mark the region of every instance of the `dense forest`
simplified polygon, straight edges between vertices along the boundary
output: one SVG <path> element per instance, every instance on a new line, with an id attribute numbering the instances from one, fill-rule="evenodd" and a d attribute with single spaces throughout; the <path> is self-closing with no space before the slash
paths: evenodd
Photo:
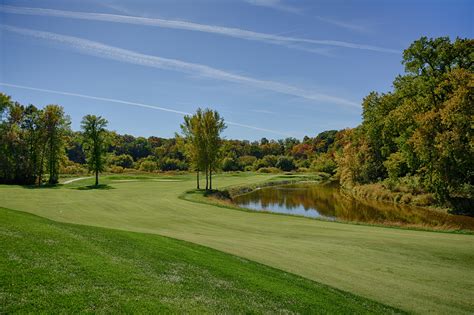
<path id="1" fill-rule="evenodd" d="M 406 74 L 396 77 L 393 83 L 393 92 L 383 93 L 372 92 L 363 101 L 362 124 L 348 132 L 345 146 L 337 159 L 341 185 L 349 189 L 358 185 L 382 182 L 384 187 L 391 190 L 403 188 L 414 194 L 424 192 L 432 193 L 438 203 L 442 204 L 452 202 L 457 198 L 470 199 L 472 204 L 474 177 L 474 102 L 473 98 L 474 78 L 474 39 L 456 39 L 453 43 L 446 37 L 431 39 L 422 37 L 403 52 L 403 60 Z"/>
<path id="2" fill-rule="evenodd" d="M 392 191 L 404 191 L 411 194 L 430 194 L 438 204 L 449 205 L 456 198 L 472 200 L 474 183 L 474 139 L 473 134 L 474 102 L 473 98 L 474 80 L 474 40 L 457 38 L 453 43 L 449 38 L 430 39 L 422 37 L 404 51 L 402 63 L 405 67 L 405 74 L 397 76 L 393 83 L 393 91 L 385 93 L 372 92 L 362 102 L 362 123 L 354 129 L 332 130 L 299 140 L 294 138 L 271 140 L 263 138 L 259 141 L 216 139 L 214 165 L 220 166 L 214 171 L 245 171 L 276 172 L 280 171 L 325 172 L 337 177 L 347 192 L 360 192 L 362 188 Z M 190 134 L 185 122 L 182 126 L 183 133 L 169 139 L 157 137 L 136 137 L 105 130 L 106 121 L 102 122 L 104 136 L 99 140 L 104 147 L 103 159 L 89 149 L 91 136 L 87 137 L 87 125 L 80 131 L 71 131 L 69 119 L 60 105 L 47 105 L 42 110 L 32 105 L 25 106 L 13 101 L 6 94 L 0 94 L 0 182 L 26 184 L 42 183 L 44 172 L 50 184 L 57 183 L 59 174 L 81 174 L 90 171 L 105 171 L 119 173 L 131 170 L 148 172 L 165 171 L 196 171 L 189 149 Z"/>

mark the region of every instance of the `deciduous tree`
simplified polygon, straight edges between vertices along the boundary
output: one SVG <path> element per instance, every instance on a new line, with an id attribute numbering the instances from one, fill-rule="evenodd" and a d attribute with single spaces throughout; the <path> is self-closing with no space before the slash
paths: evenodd
<path id="1" fill-rule="evenodd" d="M 99 182 L 99 173 L 103 171 L 105 167 L 105 155 L 107 132 L 106 128 L 108 123 L 107 120 L 100 116 L 90 115 L 86 115 L 83 119 L 81 125 L 83 132 L 83 145 L 87 155 L 87 163 L 90 171 L 95 172 L 95 185 L 98 186 Z"/>

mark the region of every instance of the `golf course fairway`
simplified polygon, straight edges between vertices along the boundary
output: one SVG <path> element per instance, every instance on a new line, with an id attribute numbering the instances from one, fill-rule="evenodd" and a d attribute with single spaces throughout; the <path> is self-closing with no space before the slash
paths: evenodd
<path id="1" fill-rule="evenodd" d="M 184 192 L 194 188 L 195 181 L 192 175 L 144 177 L 116 175 L 102 178 L 102 183 L 109 185 L 101 189 L 76 189 L 91 184 L 93 179 L 85 179 L 58 187 L 37 189 L 18 186 L 0 186 L 0 207 L 28 212 L 56 221 L 162 235 L 202 245 L 283 270 L 350 293 L 410 312 L 419 313 L 472 313 L 474 309 L 474 235 L 421 231 L 329 222 L 305 218 L 234 210 L 185 200 L 180 197 Z M 236 174 L 216 176 L 214 184 L 219 188 L 232 185 L 257 183 L 270 179 L 276 175 Z"/>

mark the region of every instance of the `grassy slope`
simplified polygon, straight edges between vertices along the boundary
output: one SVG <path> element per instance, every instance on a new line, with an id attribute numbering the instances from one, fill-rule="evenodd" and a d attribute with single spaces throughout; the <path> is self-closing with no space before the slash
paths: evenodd
<path id="1" fill-rule="evenodd" d="M 67 188 L 86 184 L 88 180 L 76 182 L 61 188 L 47 189 L 28 189 L 16 186 L 0 186 L 0 206 L 34 213 L 54 220 L 143 232 L 160 234 L 204 245 L 278 268 L 363 296 L 403 309 L 423 313 L 470 313 L 474 308 L 474 237 L 470 235 L 426 232 L 325 222 L 302 218 L 231 210 L 182 200 L 177 198 L 182 192 L 194 186 L 193 177 L 186 176 L 177 178 L 182 181 L 144 181 L 130 182 L 108 181 L 114 189 L 106 190 L 77 190 Z M 218 176 L 214 182 L 221 186 L 258 182 L 270 178 L 272 175 Z"/>
<path id="2" fill-rule="evenodd" d="M 250 313 L 302 312 L 317 311 L 321 313 L 393 313 L 395 310 L 372 301 L 330 288 L 309 280 L 205 247 L 156 235 L 128 232 L 60 223 L 23 213 L 0 208 L 0 247 L 2 251 L 0 258 L 0 313 L 29 312 L 67 313 L 92 311 L 101 313 L 132 312 L 140 313 L 169 312 L 241 312 Z"/>

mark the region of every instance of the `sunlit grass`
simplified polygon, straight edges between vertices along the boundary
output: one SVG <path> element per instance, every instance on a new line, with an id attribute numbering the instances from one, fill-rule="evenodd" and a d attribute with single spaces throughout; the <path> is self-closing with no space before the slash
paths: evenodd
<path id="1" fill-rule="evenodd" d="M 158 181 L 137 177 L 136 181 L 120 182 L 115 180 L 128 178 L 113 176 L 101 178 L 101 183 L 115 188 L 106 190 L 78 190 L 74 188 L 92 185 L 94 179 L 86 179 L 52 189 L 28 189 L 18 186 L 0 186 L 0 205 L 8 208 L 29 212 L 58 221 L 163 235 L 203 245 L 290 272 L 324 284 L 412 312 L 459 313 L 468 313 L 474 309 L 474 272 L 472 266 L 474 259 L 474 237 L 470 235 L 414 231 L 398 229 L 326 222 L 303 218 L 241 211 L 199 203 L 194 203 L 178 198 L 186 191 L 194 189 L 196 179 L 191 175 L 174 176 L 178 181 Z M 249 174 L 217 175 L 213 183 L 216 188 L 254 184 L 274 178 L 273 174 Z"/>

